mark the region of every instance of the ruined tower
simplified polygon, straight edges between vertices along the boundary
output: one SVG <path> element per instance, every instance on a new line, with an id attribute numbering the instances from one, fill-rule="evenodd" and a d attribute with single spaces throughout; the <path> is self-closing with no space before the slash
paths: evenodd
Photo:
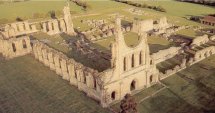
<path id="1" fill-rule="evenodd" d="M 74 30 L 73 25 L 72 19 L 70 11 L 69 3 L 67 3 L 66 7 L 65 5 L 63 11 L 64 15 L 64 19 L 66 24 L 66 32 L 71 35 L 75 35 L 76 34 Z"/>

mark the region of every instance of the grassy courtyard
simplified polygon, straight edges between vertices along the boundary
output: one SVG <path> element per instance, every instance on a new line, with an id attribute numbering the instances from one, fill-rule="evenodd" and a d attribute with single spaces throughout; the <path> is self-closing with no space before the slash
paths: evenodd
<path id="1" fill-rule="evenodd" d="M 65 81 L 59 76 L 57 75 L 42 64 L 35 60 L 30 56 L 23 56 L 25 57 L 20 57 L 12 60 L 6 61 L 1 58 L 0 65 L 0 113 L 108 113 L 107 109 L 102 109 L 100 105 L 96 102 L 88 97 L 83 93 L 79 91 L 74 87 L 69 84 L 69 82 Z"/>

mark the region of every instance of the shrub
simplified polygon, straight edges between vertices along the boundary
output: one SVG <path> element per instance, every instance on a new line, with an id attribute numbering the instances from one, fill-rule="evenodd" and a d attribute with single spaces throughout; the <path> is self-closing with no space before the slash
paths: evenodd
<path id="1" fill-rule="evenodd" d="M 156 10 L 158 11 L 165 12 L 167 11 L 161 6 L 158 6 Z"/>
<path id="2" fill-rule="evenodd" d="M 22 21 L 24 20 L 19 17 L 18 18 L 17 16 L 16 21 Z"/>

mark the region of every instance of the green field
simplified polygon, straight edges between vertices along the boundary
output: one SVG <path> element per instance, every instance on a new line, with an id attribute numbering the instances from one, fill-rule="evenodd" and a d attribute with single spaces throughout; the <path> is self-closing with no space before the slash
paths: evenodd
<path id="1" fill-rule="evenodd" d="M 53 72 L 30 56 L 25 56 L 23 57 L 16 58 L 12 60 L 6 61 L 1 58 L 0 61 L 0 113 L 109 113 L 106 109 L 101 108 L 101 106 L 96 102 L 88 97 L 83 93 L 77 90 L 77 88 L 70 85 L 69 82 L 64 80 Z"/>

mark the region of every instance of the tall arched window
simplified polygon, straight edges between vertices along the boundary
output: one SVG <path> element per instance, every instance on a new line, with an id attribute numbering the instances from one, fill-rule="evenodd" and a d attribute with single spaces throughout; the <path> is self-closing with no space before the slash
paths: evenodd
<path id="1" fill-rule="evenodd" d="M 85 85 L 87 80 L 86 79 L 86 75 L 84 73 L 83 78 L 83 82 Z"/>
<path id="2" fill-rule="evenodd" d="M 142 62 L 142 52 L 140 52 L 139 57 L 139 63 L 141 66 Z"/>
<path id="3" fill-rule="evenodd" d="M 150 64 L 151 66 L 153 62 L 151 61 L 153 60 L 150 60 Z"/>
<path id="4" fill-rule="evenodd" d="M 132 60 L 131 67 L 134 67 L 134 54 L 132 54 Z"/>
<path id="5" fill-rule="evenodd" d="M 13 52 L 16 52 L 16 47 L 14 43 L 12 43 Z"/>
<path id="6" fill-rule="evenodd" d="M 123 64 L 123 70 L 126 71 L 126 57 L 124 57 Z"/>
<path id="7" fill-rule="evenodd" d="M 150 79 L 150 84 L 153 80 L 153 76 L 151 74 Z"/>
<path id="8" fill-rule="evenodd" d="M 136 89 L 136 81 L 134 79 L 131 83 L 130 87 L 130 91 L 132 91 Z"/>
<path id="9" fill-rule="evenodd" d="M 23 38 L 22 42 L 23 44 L 23 48 L 27 48 L 27 45 L 25 40 Z"/>
<path id="10" fill-rule="evenodd" d="M 75 69 L 75 77 L 77 80 L 77 73 Z"/>

